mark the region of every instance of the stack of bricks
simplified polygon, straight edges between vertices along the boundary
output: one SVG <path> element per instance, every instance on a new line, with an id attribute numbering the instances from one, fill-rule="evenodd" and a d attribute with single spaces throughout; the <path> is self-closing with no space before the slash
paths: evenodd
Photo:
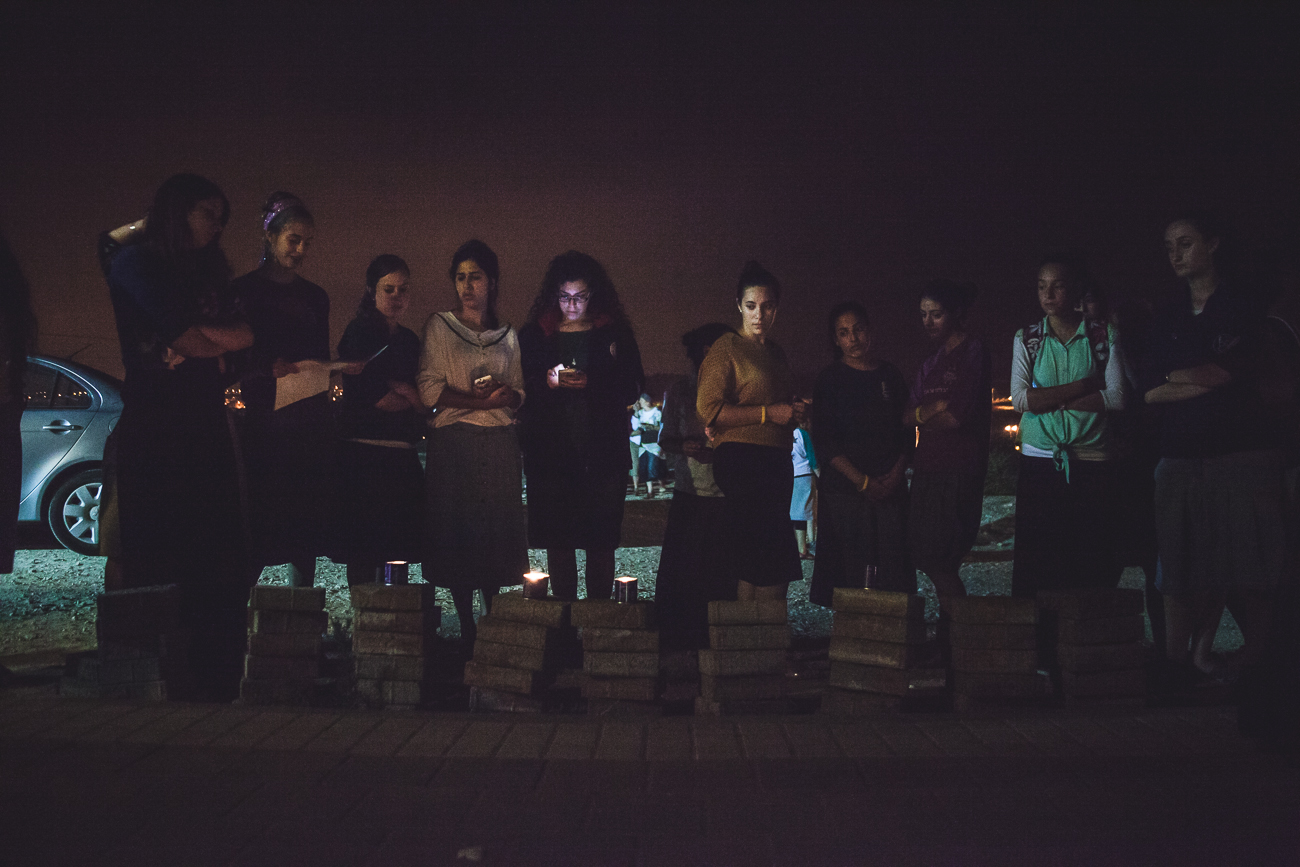
<path id="1" fill-rule="evenodd" d="M 465 666 L 464 683 L 471 688 L 470 709 L 494 710 L 539 711 L 545 708 L 545 693 L 554 684 L 558 671 L 578 665 L 580 651 L 576 631 L 570 623 L 570 603 L 553 598 L 527 599 L 519 591 L 494 596 L 490 614 L 479 618 L 472 659 Z"/>
<path id="2" fill-rule="evenodd" d="M 320 673 L 322 638 L 328 618 L 324 610 L 325 592 L 323 588 L 256 585 L 251 590 L 248 614 L 248 649 L 240 692 L 241 701 L 248 704 L 310 704 Z"/>
<path id="3" fill-rule="evenodd" d="M 829 687 L 821 705 L 824 712 L 848 715 L 868 714 L 902 709 L 909 699 L 943 690 L 944 669 L 935 667 L 939 655 L 937 645 L 927 640 L 923 598 L 919 595 L 868 589 L 836 588 L 833 595 L 833 625 L 829 654 L 830 660 Z"/>
<path id="4" fill-rule="evenodd" d="M 357 695 L 363 706 L 399 710 L 415 708 L 425 699 L 424 691 L 430 658 L 436 648 L 442 611 L 435 603 L 435 588 L 428 584 L 387 585 L 365 584 L 350 587 L 353 612 L 352 648 L 355 660 L 355 686 Z"/>
<path id="5" fill-rule="evenodd" d="M 1050 693 L 1050 681 L 1039 669 L 1037 606 L 1033 600 L 1000 596 L 975 596 L 945 599 L 940 632 L 947 632 L 951 656 L 953 705 L 959 712 L 981 704 L 1033 703 L 1043 701 Z"/>
<path id="6" fill-rule="evenodd" d="M 1039 593 L 1039 604 L 1046 646 L 1055 646 L 1055 662 L 1052 672 L 1068 705 L 1097 702 L 1120 703 L 1143 702 L 1146 693 L 1144 599 L 1142 591 L 1135 589 L 1088 589 Z"/>
<path id="7" fill-rule="evenodd" d="M 583 669 L 582 698 L 587 699 L 588 714 L 605 715 L 621 711 L 649 713 L 658 709 L 657 703 L 662 687 L 660 664 L 660 634 L 654 627 L 654 602 L 620 603 L 609 600 L 587 600 L 572 603 L 573 626 L 580 628 L 583 653 Z"/>
<path id="8" fill-rule="evenodd" d="M 787 709 L 786 686 L 790 637 L 786 599 L 776 600 L 712 601 L 708 606 L 710 648 L 699 652 L 701 694 L 696 701 L 696 715 L 716 715 L 738 713 L 784 713 Z"/>
<path id="9" fill-rule="evenodd" d="M 98 645 L 96 653 L 80 654 L 69 659 L 68 670 L 60 683 L 60 694 L 71 697 L 100 697 L 160 700 L 167 699 L 170 685 L 172 693 L 183 692 L 188 679 L 188 641 L 179 627 L 179 589 L 174 584 L 108 592 L 98 596 L 96 629 Z"/>

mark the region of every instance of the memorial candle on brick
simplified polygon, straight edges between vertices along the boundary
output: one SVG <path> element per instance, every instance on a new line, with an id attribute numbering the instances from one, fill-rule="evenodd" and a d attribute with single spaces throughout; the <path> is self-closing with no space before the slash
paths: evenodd
<path id="1" fill-rule="evenodd" d="M 621 603 L 633 603 L 637 601 L 638 597 L 638 591 L 637 578 L 629 576 L 624 576 L 616 579 L 615 586 L 615 601 Z"/>
<path id="2" fill-rule="evenodd" d="M 524 574 L 523 594 L 526 599 L 543 599 L 547 598 L 549 574 L 545 573 L 532 571 Z"/>
<path id="3" fill-rule="evenodd" d="M 388 561 L 383 567 L 382 583 L 386 585 L 404 585 L 408 584 L 409 572 L 409 564 L 405 561 Z"/>

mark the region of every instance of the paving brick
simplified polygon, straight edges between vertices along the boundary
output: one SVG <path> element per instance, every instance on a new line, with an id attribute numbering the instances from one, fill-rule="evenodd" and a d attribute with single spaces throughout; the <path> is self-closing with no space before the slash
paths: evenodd
<path id="1" fill-rule="evenodd" d="M 471 660 L 466 664 L 464 672 L 464 685 L 525 695 L 535 695 L 543 689 L 550 679 L 546 673 L 542 672 L 488 665 Z"/>
<path id="2" fill-rule="evenodd" d="M 355 585 L 349 589 L 352 608 L 359 610 L 398 611 L 419 611 L 436 606 L 435 588 L 428 584 L 390 585 L 372 584 Z"/>
<path id="3" fill-rule="evenodd" d="M 748 700 L 761 700 L 780 699 L 786 697 L 787 679 L 783 673 L 771 674 L 732 676 L 718 676 L 702 673 L 700 681 L 700 695 L 710 702 L 722 702 Z"/>
<path id="4" fill-rule="evenodd" d="M 548 654 L 545 649 L 540 648 L 498 643 L 494 641 L 485 640 L 481 637 L 475 641 L 473 648 L 473 660 L 485 665 L 522 669 L 530 671 L 553 671 L 560 667 L 560 661 L 554 653 Z"/>
<path id="5" fill-rule="evenodd" d="M 1058 621 L 1058 641 L 1062 644 L 1082 645 L 1099 644 L 1116 644 L 1143 640 L 1145 633 L 1145 623 L 1141 614 L 1117 616 L 1083 620 L 1063 618 Z"/>
<path id="6" fill-rule="evenodd" d="M 996 697 L 1037 697 L 1047 695 L 1050 691 L 1050 681 L 1045 674 L 1036 671 L 1021 673 L 994 673 L 954 670 L 952 677 L 952 688 L 955 694 Z"/>
<path id="7" fill-rule="evenodd" d="M 591 700 L 635 701 L 652 702 L 657 699 L 662 687 L 661 680 L 655 676 L 639 677 L 618 676 L 612 677 L 590 676 L 584 680 L 581 690 L 583 698 Z"/>
<path id="8" fill-rule="evenodd" d="M 1138 668 L 1084 672 L 1078 672 L 1066 669 L 1062 673 L 1062 689 L 1067 694 L 1081 697 L 1092 696 L 1144 696 L 1147 688 L 1145 668 Z"/>
<path id="9" fill-rule="evenodd" d="M 244 677 L 240 684 L 240 698 L 243 703 L 251 705 L 308 705 L 314 692 L 314 681 L 299 679 L 269 679 L 263 680 Z"/>
<path id="10" fill-rule="evenodd" d="M 516 591 L 497 595 L 493 599 L 491 605 L 491 615 L 502 620 L 540 625 L 558 628 L 570 626 L 570 602 L 552 598 L 535 600 L 523 598 L 522 592 Z"/>
<path id="11" fill-rule="evenodd" d="M 536 760 L 543 756 L 555 731 L 555 724 L 550 722 L 540 723 L 515 723 L 503 739 L 495 755 L 498 760 Z"/>
<path id="12" fill-rule="evenodd" d="M 784 650 L 723 651 L 709 649 L 699 651 L 699 669 L 702 675 L 727 676 L 785 673 L 787 654 Z"/>
<path id="13" fill-rule="evenodd" d="M 838 661 L 830 667 L 829 682 L 832 686 L 845 690 L 887 694 L 898 696 L 908 695 L 909 690 L 944 686 L 946 674 L 943 668 L 920 668 L 908 670 Z"/>
<path id="14" fill-rule="evenodd" d="M 1145 646 L 1142 641 L 1132 641 L 1123 644 L 1059 645 L 1057 656 L 1058 662 L 1062 669 L 1075 672 L 1118 670 L 1141 668 L 1144 664 L 1146 656 Z"/>
<path id="15" fill-rule="evenodd" d="M 557 628 L 535 624 L 502 620 L 490 615 L 479 618 L 477 629 L 479 639 L 492 642 L 546 650 L 556 650 L 564 645 L 577 643 L 576 631 L 571 628 Z"/>
<path id="16" fill-rule="evenodd" d="M 213 747 L 254 748 L 273 734 L 291 723 L 299 715 L 291 711 L 263 711 L 256 714 L 241 724 L 212 741 Z"/>
<path id="17" fill-rule="evenodd" d="M 315 738 L 304 745 L 302 749 L 315 752 L 347 752 L 366 735 L 380 724 L 382 718 L 374 714 L 348 713 L 340 716 L 332 725 L 325 729 Z"/>
<path id="18" fill-rule="evenodd" d="M 155 634 L 175 629 L 179 621 L 180 611 L 180 594 L 178 585 L 170 584 L 106 592 L 97 596 L 97 608 L 96 631 L 99 639 L 118 637 L 130 638 L 151 633 Z"/>
<path id="19" fill-rule="evenodd" d="M 944 601 L 944 613 L 951 621 L 961 623 L 984 623 L 1033 624 L 1037 623 L 1037 607 L 1034 600 L 1001 596 L 970 596 L 966 597 L 952 597 Z"/>
<path id="20" fill-rule="evenodd" d="M 587 627 L 582 630 L 582 646 L 585 651 L 594 652 L 636 652 L 658 653 L 660 649 L 660 634 L 657 630 Z"/>
<path id="21" fill-rule="evenodd" d="M 179 731 L 165 742 L 180 746 L 198 746 L 208 744 L 232 729 L 242 724 L 255 715 L 257 711 L 236 707 L 223 707 L 215 712 L 196 721 L 191 725 Z"/>
<path id="22" fill-rule="evenodd" d="M 580 600 L 571 604 L 570 617 L 573 625 L 580 628 L 590 627 L 616 629 L 652 629 L 654 625 L 655 606 L 653 602 L 647 601 L 632 604 L 615 602 L 611 600 Z"/>
<path id="23" fill-rule="evenodd" d="M 472 686 L 469 691 L 468 711 L 475 713 L 541 713 L 547 710 L 546 696 L 544 691 L 534 695 L 512 692 L 477 686 Z"/>
<path id="24" fill-rule="evenodd" d="M 359 630 L 353 632 L 353 651 L 358 654 L 379 655 L 385 654 L 417 657 L 429 655 L 437 645 L 438 639 L 436 635 L 428 634 L 396 632 L 372 632 Z"/>
<path id="25" fill-rule="evenodd" d="M 921 621 L 924 617 L 924 599 L 920 595 L 868 589 L 836 588 L 833 593 L 832 608 L 836 613 L 845 612 Z"/>
<path id="26" fill-rule="evenodd" d="M 825 691 L 820 709 L 822 713 L 843 716 L 871 716 L 888 713 L 895 713 L 901 710 L 903 703 L 903 697 L 899 695 L 856 690 L 843 689 L 832 685 Z"/>
<path id="27" fill-rule="evenodd" d="M 388 632 L 417 633 L 432 633 L 438 630 L 441 620 L 441 609 L 437 605 L 417 611 L 398 611 L 354 610 L 353 630 Z"/>
<path id="28" fill-rule="evenodd" d="M 1038 607 L 1055 612 L 1063 619 L 1083 620 L 1113 617 L 1124 615 L 1141 614 L 1146 610 L 1143 590 L 1120 588 L 1088 588 L 1067 591 L 1043 591 L 1038 594 Z"/>
<path id="29" fill-rule="evenodd" d="M 85 656 L 77 661 L 77 679 L 105 686 L 119 684 L 163 680 L 166 674 L 161 660 L 157 657 L 141 657 L 129 659 L 116 659 L 102 660 L 92 656 Z"/>
<path id="30" fill-rule="evenodd" d="M 793 754 L 784 728 L 780 723 L 755 720 L 737 721 L 736 728 L 747 758 L 754 759 L 788 758 Z"/>
<path id="31" fill-rule="evenodd" d="M 747 600 L 743 601 L 713 601 L 708 604 L 708 625 L 724 626 L 729 625 L 779 624 L 788 623 L 788 608 L 786 600 Z"/>
<path id="32" fill-rule="evenodd" d="M 698 719 L 690 726 L 694 744 L 694 755 L 697 760 L 708 761 L 738 759 L 743 758 L 743 752 L 733 723 Z"/>
<path id="33" fill-rule="evenodd" d="M 244 676 L 250 680 L 309 680 L 318 677 L 320 672 L 320 663 L 316 657 L 293 656 L 280 657 L 247 655 L 245 659 Z"/>
<path id="34" fill-rule="evenodd" d="M 267 633 L 255 632 L 248 635 L 248 651 L 250 655 L 276 657 L 317 657 L 321 654 L 322 640 L 319 633 Z"/>
<path id="35" fill-rule="evenodd" d="M 216 712 L 218 708 L 210 705 L 169 705 L 170 713 L 152 723 L 123 736 L 122 741 L 136 743 L 162 743 L 199 720 Z"/>
<path id="36" fill-rule="evenodd" d="M 360 679 L 356 680 L 356 691 L 359 698 L 370 706 L 408 705 L 413 706 L 420 704 L 423 699 L 421 684 L 416 681 Z"/>
<path id="37" fill-rule="evenodd" d="M 356 654 L 355 659 L 355 676 L 359 678 L 385 680 L 423 681 L 426 675 L 427 661 L 423 656 L 403 656 L 387 654 Z"/>
<path id="38" fill-rule="evenodd" d="M 664 762 L 682 762 L 692 758 L 694 746 L 689 721 L 684 718 L 665 719 L 647 723 L 646 728 L 645 756 L 647 761 Z"/>
<path id="39" fill-rule="evenodd" d="M 549 761 L 560 760 L 585 760 L 593 758 L 600 733 L 599 725 L 593 723 L 564 721 L 557 725 L 556 730 L 544 757 Z"/>
<path id="40" fill-rule="evenodd" d="M 583 671 L 590 676 L 637 678 L 656 678 L 659 674 L 659 653 L 619 653 L 585 652 L 583 660 Z"/>
<path id="41" fill-rule="evenodd" d="M 959 646 L 953 646 L 951 663 L 954 670 L 968 672 L 1009 673 L 1035 672 L 1038 665 L 1038 650 L 975 649 Z"/>
<path id="42" fill-rule="evenodd" d="M 787 624 L 762 624 L 760 625 L 726 625 L 709 627 L 709 644 L 711 649 L 720 650 L 739 650 L 788 649 L 791 643 L 791 633 Z"/>
<path id="43" fill-rule="evenodd" d="M 595 755 L 596 760 L 604 760 L 637 762 L 643 758 L 645 745 L 645 726 L 639 723 L 627 722 L 606 722 L 601 725 Z"/>
<path id="44" fill-rule="evenodd" d="M 249 606 L 256 609 L 269 610 L 318 611 L 324 609 L 326 596 L 324 587 L 294 587 L 258 584 L 251 588 Z"/>
<path id="45" fill-rule="evenodd" d="M 913 667 L 925 661 L 933 656 L 933 652 L 923 645 L 913 645 L 871 641 L 840 637 L 832 637 L 829 650 L 829 656 L 832 662 L 847 662 L 861 665 L 903 669 Z"/>
<path id="46" fill-rule="evenodd" d="M 98 641 L 97 652 L 98 658 L 102 660 L 135 659 L 153 657 L 166 661 L 166 664 L 187 664 L 189 651 L 189 635 L 185 630 L 175 629 L 164 632 L 152 633 L 143 636 L 102 638 Z"/>
<path id="47" fill-rule="evenodd" d="M 836 611 L 833 616 L 832 636 L 885 642 L 915 644 L 923 643 L 926 639 L 926 626 L 923 620 L 918 618 L 883 616 Z"/>
<path id="48" fill-rule="evenodd" d="M 257 633 L 294 633 L 322 635 L 327 627 L 327 614 L 323 611 L 311 612 L 250 609 L 248 611 L 248 619 L 249 631 Z"/>
<path id="49" fill-rule="evenodd" d="M 751 715 L 774 716 L 788 713 L 790 709 L 788 699 L 764 699 L 711 701 L 699 695 L 694 701 L 694 712 L 697 717 L 717 717 L 739 715 Z"/>
<path id="50" fill-rule="evenodd" d="M 468 721 L 462 719 L 434 717 L 413 735 L 398 751 L 398 756 L 423 757 L 439 757 L 445 754 L 448 748 L 458 740 L 469 726 Z"/>
<path id="51" fill-rule="evenodd" d="M 950 644 L 974 650 L 992 649 L 1015 650 L 1036 650 L 1038 638 L 1036 625 L 1028 623 L 966 623 L 953 621 L 947 624 Z"/>
<path id="52" fill-rule="evenodd" d="M 860 722 L 844 724 L 832 724 L 827 726 L 844 756 L 854 758 L 872 758 L 895 755 L 894 751 L 884 739 L 871 727 Z"/>
<path id="53" fill-rule="evenodd" d="M 589 719 L 598 719 L 604 722 L 615 720 L 641 720 L 662 716 L 664 711 L 661 704 L 652 700 L 639 700 L 592 698 L 587 701 L 587 715 Z"/>

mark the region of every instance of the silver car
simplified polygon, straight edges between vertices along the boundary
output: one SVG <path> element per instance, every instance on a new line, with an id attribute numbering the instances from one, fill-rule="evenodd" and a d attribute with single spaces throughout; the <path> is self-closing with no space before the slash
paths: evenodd
<path id="1" fill-rule="evenodd" d="M 44 356 L 32 356 L 27 359 L 25 386 L 27 401 L 21 424 L 23 467 L 19 521 L 46 521 L 57 540 L 70 550 L 89 555 L 98 554 L 100 500 L 103 482 L 102 467 L 105 441 L 122 413 L 121 382 L 105 373 L 75 362 Z"/>

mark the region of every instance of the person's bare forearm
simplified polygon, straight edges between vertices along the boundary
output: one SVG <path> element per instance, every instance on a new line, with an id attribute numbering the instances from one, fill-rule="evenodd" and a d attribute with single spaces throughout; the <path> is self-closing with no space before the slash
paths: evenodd
<path id="1" fill-rule="evenodd" d="M 1026 393 L 1026 400 L 1029 411 L 1035 414 L 1050 412 L 1092 394 L 1100 395 L 1099 382 L 1091 377 L 1057 386 L 1030 388 Z"/>
<path id="2" fill-rule="evenodd" d="M 213 343 L 223 347 L 224 351 L 238 351 L 250 347 L 254 341 L 254 336 L 250 327 L 245 323 L 239 323 L 235 325 L 223 326 L 206 325 L 198 327 L 205 337 Z"/>
<path id="3" fill-rule="evenodd" d="M 1144 402 L 1154 404 L 1179 402 L 1194 398 L 1209 393 L 1212 389 L 1203 386 L 1186 383 L 1178 383 L 1168 382 L 1146 392 Z"/>
<path id="4" fill-rule="evenodd" d="M 1185 384 L 1194 385 L 1209 389 L 1220 387 L 1229 383 L 1232 378 L 1229 372 L 1215 363 L 1207 363 L 1196 367 L 1174 370 L 1168 376 L 1168 382 L 1174 384 Z"/>

